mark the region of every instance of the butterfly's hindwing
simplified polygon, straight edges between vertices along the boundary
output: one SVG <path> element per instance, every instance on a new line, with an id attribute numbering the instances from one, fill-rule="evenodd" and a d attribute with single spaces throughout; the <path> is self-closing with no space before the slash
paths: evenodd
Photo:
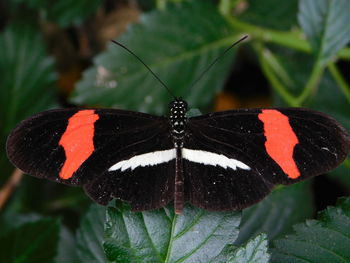
<path id="1" fill-rule="evenodd" d="M 163 123 L 163 126 L 151 127 L 147 126 L 145 130 L 139 129 L 129 133 L 125 137 L 121 136 L 116 136 L 112 139 L 106 142 L 96 154 L 90 158 L 82 168 L 84 174 L 95 174 L 94 179 L 84 186 L 86 193 L 93 199 L 101 204 L 105 204 L 113 197 L 129 202 L 133 210 L 146 210 L 158 208 L 163 206 L 170 202 L 173 198 L 174 180 L 174 164 L 175 158 L 171 156 L 171 151 L 174 151 L 173 144 L 168 129 L 167 123 Z M 125 145 L 123 148 L 117 147 L 121 140 Z M 164 153 L 164 158 L 162 159 L 159 153 Z M 89 169 L 91 166 L 92 172 L 83 169 Z"/>
<path id="2" fill-rule="evenodd" d="M 255 203 L 260 200 L 269 193 L 274 185 L 268 181 L 257 172 L 253 166 L 249 167 L 238 154 L 229 154 L 219 150 L 219 145 L 215 148 L 212 147 L 203 140 L 197 140 L 202 139 L 192 135 L 185 144 L 185 147 L 189 147 L 194 151 L 201 152 L 201 162 L 195 162 L 184 158 L 185 192 L 187 199 L 193 204 L 198 207 L 204 208 L 208 210 L 220 211 L 225 210 L 239 210 Z"/>
<path id="3" fill-rule="evenodd" d="M 133 211 L 141 211 L 161 208 L 173 200 L 174 196 L 174 183 L 175 177 L 174 170 L 174 160 L 153 166 L 142 167 L 138 167 L 133 170 L 129 169 L 122 171 L 118 171 L 106 172 L 95 179 L 88 184 L 84 186 L 85 191 L 92 199 L 101 204 L 106 205 L 113 197 L 120 199 L 129 203 Z"/>

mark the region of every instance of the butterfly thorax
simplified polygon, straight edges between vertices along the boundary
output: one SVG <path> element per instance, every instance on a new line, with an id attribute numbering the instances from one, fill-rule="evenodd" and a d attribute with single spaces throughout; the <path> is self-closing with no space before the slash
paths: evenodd
<path id="1" fill-rule="evenodd" d="M 172 101 L 170 105 L 170 117 L 169 115 L 171 126 L 171 132 L 172 134 L 175 147 L 182 147 L 183 141 L 185 135 L 185 131 L 187 119 L 186 115 L 187 109 L 187 103 L 181 99 L 177 99 L 173 101 Z"/>

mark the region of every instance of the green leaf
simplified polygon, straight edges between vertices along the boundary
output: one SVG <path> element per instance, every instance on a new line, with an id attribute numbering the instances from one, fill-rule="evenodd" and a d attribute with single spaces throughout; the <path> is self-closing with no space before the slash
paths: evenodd
<path id="1" fill-rule="evenodd" d="M 29 115 L 47 108 L 53 104 L 54 99 L 53 97 L 55 89 L 56 74 L 54 72 L 54 64 L 52 58 L 47 56 L 46 48 L 41 35 L 35 28 L 27 24 L 16 24 L 7 27 L 5 31 L 0 36 L 0 49 L 7 52 L 0 52 L 0 73 L 2 77 L 0 79 L 1 95 L 0 100 L 0 116 L 2 121 L 4 133 L 8 133 L 13 128 L 15 124 Z"/>
<path id="2" fill-rule="evenodd" d="M 45 45 L 41 35 L 37 30 L 28 23 L 26 24 L 22 23 L 8 26 L 0 35 L 0 50 L 4 51 L 0 53 L 0 88 L 1 92 L 0 101 L 0 148 L 5 150 L 5 144 L 6 138 L 11 129 L 21 120 L 30 115 L 48 108 L 54 104 L 54 92 L 56 76 L 54 72 L 53 59 L 47 56 Z M 4 151 L 0 151 L 0 166 L 3 172 L 1 176 L 9 174 L 10 166 Z"/>
<path id="3" fill-rule="evenodd" d="M 186 117 L 188 117 L 188 118 L 202 115 L 201 111 L 200 110 L 196 108 L 191 108 L 193 109 L 189 109 L 186 113 Z"/>
<path id="4" fill-rule="evenodd" d="M 126 46 L 135 53 L 157 74 L 176 96 L 181 96 L 189 103 L 190 107 L 202 107 L 207 106 L 214 96 L 221 88 L 227 76 L 234 51 L 226 55 L 193 87 L 189 86 L 217 56 L 238 38 L 231 35 L 229 27 L 224 19 L 208 1 L 196 1 L 192 3 L 184 3 L 173 5 L 164 11 L 155 11 L 142 16 L 139 23 L 132 26 L 118 41 Z M 99 105 L 107 107 L 116 107 L 160 114 L 167 112 L 170 95 L 136 58 L 120 47 L 111 43 L 106 51 L 96 57 L 93 67 L 84 72 L 83 80 L 79 82 L 71 99 L 72 102 L 79 104 Z"/>
<path id="5" fill-rule="evenodd" d="M 268 62 L 276 77 L 281 82 L 284 87 L 295 99 L 302 92 L 305 87 L 307 81 L 312 69 L 314 62 L 312 56 L 299 52 L 275 46 L 270 47 L 265 47 L 261 50 L 264 57 Z M 281 91 L 276 89 L 274 94 L 281 95 Z M 275 106 L 278 105 L 279 101 L 275 101 Z M 285 104 L 280 104 L 285 106 Z"/>
<path id="6" fill-rule="evenodd" d="M 86 214 L 81 221 L 80 227 L 77 232 L 77 243 L 78 255 L 81 261 L 85 263 L 103 263 L 107 262 L 102 246 L 104 238 L 104 224 L 106 216 L 106 208 L 98 205 L 93 204 L 90 208 Z"/>
<path id="7" fill-rule="evenodd" d="M 274 242 L 275 248 L 272 254 L 272 262 L 291 262 L 296 263 L 313 262 L 317 263 L 330 262 L 334 263 L 341 262 L 350 262 L 350 198 L 344 198 L 339 200 L 337 206 L 328 208 L 320 213 L 317 220 L 309 220 L 303 224 L 299 224 L 294 227 L 296 233 Z"/>
<path id="8" fill-rule="evenodd" d="M 335 118 L 346 128 L 349 133 L 350 131 L 350 102 L 346 98 L 332 76 L 330 75 L 327 69 L 319 86 L 318 91 L 309 101 L 308 106 L 331 115 Z"/>
<path id="9" fill-rule="evenodd" d="M 294 98 L 296 100 L 298 94 L 302 93 L 308 79 L 313 63 L 313 59 L 311 56 L 294 51 L 274 47 L 271 49 L 264 49 L 264 56 L 268 61 L 275 77 L 283 85 L 284 89 L 290 93 Z M 350 104 L 343 92 L 329 73 L 328 70 L 326 70 L 317 88 L 304 103 L 302 106 L 309 107 L 329 114 L 337 119 L 350 132 L 350 121 L 349 117 L 350 111 Z M 291 106 L 280 99 L 283 95 L 280 89 L 276 89 L 274 95 L 275 97 L 274 106 Z"/>
<path id="10" fill-rule="evenodd" d="M 350 178 L 349 174 L 350 168 L 350 158 L 346 159 L 344 163 L 340 166 L 331 172 L 328 176 L 331 180 L 333 180 L 337 181 L 339 185 L 341 185 L 342 188 L 346 188 L 347 191 L 349 191 L 350 187 Z"/>
<path id="11" fill-rule="evenodd" d="M 0 227 L 1 225 L 0 237 L 4 236 L 12 230 L 29 223 L 35 223 L 41 220 L 45 220 L 40 216 L 36 214 L 22 214 L 11 211 L 11 207 L 13 210 L 13 207 L 6 206 L 6 210 L 0 215 Z M 56 262 L 61 263 L 75 263 L 79 262 L 77 259 L 75 239 L 71 232 L 65 227 L 61 225 L 59 235 L 58 249 L 56 257 Z"/>
<path id="12" fill-rule="evenodd" d="M 240 232 L 235 244 L 241 244 L 247 242 L 248 239 L 262 232 L 267 233 L 269 239 L 271 240 L 292 230 L 292 227 L 295 223 L 300 222 L 312 216 L 314 211 L 313 204 L 313 199 L 310 182 L 303 182 L 292 185 L 280 187 L 274 191 L 265 199 L 252 207 L 243 210 L 242 221 L 240 227 Z"/>
<path id="13" fill-rule="evenodd" d="M 62 226 L 61 229 L 59 236 L 61 236 L 59 238 L 58 249 L 55 262 L 60 263 L 74 263 L 83 262 L 78 260 L 77 247 L 76 241 L 74 236 L 67 228 Z"/>
<path id="14" fill-rule="evenodd" d="M 11 210 L 11 206 L 10 208 L 7 206 L 5 211 L 0 215 L 0 224 L 1 228 L 0 235 L 1 237 L 8 233 L 10 231 L 24 224 L 32 222 L 36 222 L 42 219 L 42 217 L 36 214 L 22 214 L 12 211 Z"/>
<path id="15" fill-rule="evenodd" d="M 27 223 L 11 231 L 4 236 L 0 238 L 0 262 L 16 262 L 20 263 L 55 262 L 56 253 L 59 237 L 60 226 L 57 220 L 41 220 L 33 223 Z"/>
<path id="16" fill-rule="evenodd" d="M 162 209 L 149 212 L 137 213 L 123 209 L 109 208 L 106 226 L 106 240 L 104 246 L 108 260 L 115 262 L 150 262 L 154 263 L 161 262 L 208 262 L 219 254 L 227 244 L 232 244 L 237 236 L 240 217 L 239 213 L 235 212 L 210 212 L 197 208 L 186 206 L 182 215 L 174 215 L 172 206 Z"/>
<path id="17" fill-rule="evenodd" d="M 298 6 L 298 0 L 294 0 L 284 1 L 283 6 L 279 0 L 265 0 L 263 3 L 259 1 L 253 0 L 246 0 L 245 3 L 247 8 L 239 17 L 240 20 L 259 26 L 273 29 L 284 30 L 288 30 L 297 24 L 296 17 Z"/>
<path id="18" fill-rule="evenodd" d="M 298 17 L 299 23 L 311 44 L 317 57 L 321 64 L 325 64 L 341 49 L 350 41 L 350 1 L 346 0 L 299 0 L 299 10 Z"/>
<path id="19" fill-rule="evenodd" d="M 250 240 L 245 246 L 238 248 L 235 250 L 233 255 L 229 257 L 227 263 L 265 263 L 269 262 L 270 256 L 271 255 L 267 252 L 268 246 L 267 235 L 262 233 L 253 239 Z"/>
<path id="20" fill-rule="evenodd" d="M 82 23 L 89 16 L 96 12 L 99 7 L 103 1 L 101 0 L 61 0 L 57 1 L 35 0 L 16 0 L 16 2 L 25 3 L 28 7 L 36 9 L 38 13 L 42 15 L 44 19 L 58 23 L 61 27 L 66 27 L 72 24 L 78 25 Z"/>

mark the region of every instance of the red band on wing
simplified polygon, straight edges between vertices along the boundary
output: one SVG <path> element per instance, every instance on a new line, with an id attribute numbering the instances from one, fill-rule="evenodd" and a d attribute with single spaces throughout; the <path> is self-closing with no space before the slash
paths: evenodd
<path id="1" fill-rule="evenodd" d="M 81 110 L 76 113 L 71 117 L 69 118 L 68 125 L 66 129 L 59 142 L 59 144 L 63 147 L 65 152 L 66 158 L 65 162 L 59 173 L 59 177 L 63 179 L 68 179 L 72 177 L 74 172 L 80 167 L 83 162 L 87 160 L 94 150 L 94 145 L 93 141 L 94 133 L 94 123 L 99 119 L 98 115 L 94 113 L 94 110 Z"/>
<path id="2" fill-rule="evenodd" d="M 299 143 L 298 139 L 291 126 L 288 117 L 277 110 L 270 109 L 263 110 L 257 117 L 263 122 L 264 126 L 264 134 L 266 138 L 265 147 L 266 151 L 269 155 L 281 168 L 288 176 L 289 178 L 294 179 L 298 178 L 300 175 L 298 168 L 293 158 L 293 154 L 295 145 Z"/>

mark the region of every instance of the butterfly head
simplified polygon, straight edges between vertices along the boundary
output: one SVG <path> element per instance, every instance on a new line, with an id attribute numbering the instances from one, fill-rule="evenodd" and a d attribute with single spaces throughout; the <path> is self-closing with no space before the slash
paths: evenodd
<path id="1" fill-rule="evenodd" d="M 188 110 L 188 105 L 186 101 L 181 98 L 177 98 L 171 102 L 170 105 L 170 109 L 171 113 L 175 110 L 183 110 L 186 114 L 187 108 Z"/>

